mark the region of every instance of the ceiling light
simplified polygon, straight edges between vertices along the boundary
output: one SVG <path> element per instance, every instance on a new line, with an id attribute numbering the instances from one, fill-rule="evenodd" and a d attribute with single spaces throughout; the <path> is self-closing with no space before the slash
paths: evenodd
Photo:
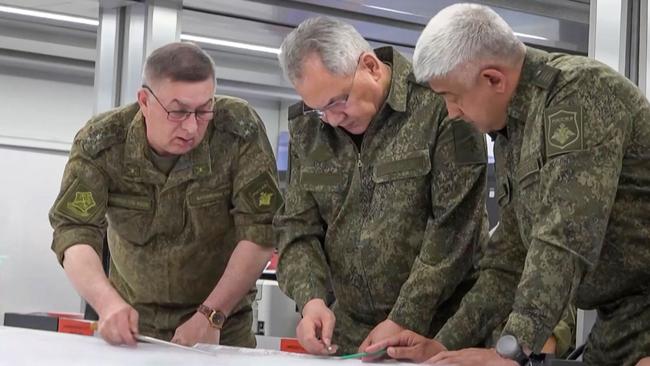
<path id="1" fill-rule="evenodd" d="M 186 34 L 181 34 L 180 38 L 183 40 L 195 42 L 215 45 L 236 48 L 250 50 L 260 52 L 275 54 L 279 54 L 281 49 L 275 48 L 262 46 L 239 42 L 218 39 L 205 37 Z"/>
<path id="2" fill-rule="evenodd" d="M 548 40 L 548 38 L 540 36 L 532 35 L 524 33 L 516 32 L 513 33 L 517 36 L 523 37 L 540 40 Z"/>
<path id="3" fill-rule="evenodd" d="M 407 15 L 411 15 L 413 16 L 416 15 L 410 12 L 393 9 L 389 8 L 372 5 L 365 5 L 365 4 L 362 6 L 369 8 L 390 12 L 398 14 Z"/>
<path id="4" fill-rule="evenodd" d="M 80 24 L 95 26 L 99 26 L 99 21 L 95 19 L 73 16 L 66 15 L 40 11 L 6 6 L 0 6 L 0 12 L 34 17 L 61 21 Z"/>

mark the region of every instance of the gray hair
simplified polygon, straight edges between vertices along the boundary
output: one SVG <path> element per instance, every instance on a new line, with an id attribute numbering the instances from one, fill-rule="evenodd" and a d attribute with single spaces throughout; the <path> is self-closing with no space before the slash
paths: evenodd
<path id="1" fill-rule="evenodd" d="M 414 53 L 413 60 L 414 75 L 419 82 L 427 82 L 432 78 L 444 77 L 457 68 L 476 69 L 490 63 L 505 63 L 514 64 L 525 54 L 525 46 L 516 36 L 508 24 L 495 12 L 487 6 L 466 3 L 452 5 L 443 9 L 431 19 L 418 39 Z"/>
<path id="2" fill-rule="evenodd" d="M 371 46 L 358 32 L 354 27 L 339 20 L 327 17 L 315 17 L 304 21 L 285 38 L 280 48 L 281 52 L 278 56 L 279 62 L 285 76 L 293 83 L 302 78 L 302 67 L 305 58 L 314 53 L 318 55 L 327 70 L 334 75 L 350 75 L 355 72 L 359 56 L 364 52 L 373 52 Z"/>
<path id="3" fill-rule="evenodd" d="M 215 80 L 215 65 L 211 57 L 197 45 L 189 42 L 175 42 L 163 46 L 153 51 L 146 59 L 143 71 L 143 83 L 149 85 L 154 82 L 166 79 L 173 81 L 200 82 L 210 79 Z"/>

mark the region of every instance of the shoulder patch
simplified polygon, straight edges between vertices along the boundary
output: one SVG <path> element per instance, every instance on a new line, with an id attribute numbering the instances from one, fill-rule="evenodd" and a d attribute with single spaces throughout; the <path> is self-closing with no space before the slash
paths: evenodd
<path id="1" fill-rule="evenodd" d="M 116 125 L 112 125 L 110 126 L 103 126 L 96 128 L 91 127 L 91 129 L 85 137 L 80 142 L 81 148 L 92 157 L 94 157 L 102 151 L 125 140 L 125 130 L 122 126 Z"/>
<path id="2" fill-rule="evenodd" d="M 84 222 L 88 222 L 94 218 L 98 212 L 103 211 L 105 207 L 106 201 L 102 194 L 95 192 L 87 185 L 77 178 L 67 190 L 55 206 L 54 210 L 64 216 L 69 217 Z"/>
<path id="3" fill-rule="evenodd" d="M 533 79 L 532 83 L 535 85 L 544 89 L 548 89 L 553 86 L 560 72 L 560 70 L 554 67 L 548 65 L 544 65 L 538 69 Z"/>
<path id="4" fill-rule="evenodd" d="M 454 146 L 456 162 L 461 165 L 476 164 L 485 164 L 487 161 L 487 154 L 485 146 L 485 142 L 482 134 L 478 134 L 471 125 L 463 121 L 453 121 Z"/>
<path id="5" fill-rule="evenodd" d="M 216 130 L 227 131 L 239 136 L 246 140 L 250 140 L 256 136 L 259 129 L 258 124 L 263 126 L 261 119 L 255 110 L 251 107 L 249 103 L 242 99 L 231 97 L 217 95 L 215 98 L 215 115 L 213 122 Z"/>
<path id="6" fill-rule="evenodd" d="M 584 149 L 583 142 L 583 127 L 582 112 L 580 107 L 568 106 L 560 106 L 546 109 L 544 113 L 544 125 L 546 156 L 547 158 L 573 151 L 580 151 Z"/>
<path id="7" fill-rule="evenodd" d="M 264 172 L 251 181 L 241 190 L 244 198 L 252 210 L 257 213 L 275 213 L 282 203 L 282 198 L 274 179 L 269 172 Z"/>
<path id="8" fill-rule="evenodd" d="M 75 139 L 75 143 L 78 143 L 81 149 L 92 157 L 94 157 L 102 151 L 112 146 L 125 141 L 128 128 L 139 111 L 139 107 L 137 103 L 132 104 L 114 109 L 100 114 L 92 118 L 80 132 Z"/>

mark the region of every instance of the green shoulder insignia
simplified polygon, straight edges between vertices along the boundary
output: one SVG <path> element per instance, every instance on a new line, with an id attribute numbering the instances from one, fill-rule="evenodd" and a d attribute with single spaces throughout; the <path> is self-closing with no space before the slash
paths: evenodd
<path id="1" fill-rule="evenodd" d="M 253 139 L 258 135 L 260 128 L 264 128 L 261 120 L 256 112 L 248 102 L 242 99 L 234 97 L 220 95 L 216 95 L 214 108 L 215 114 L 212 122 L 215 129 L 215 134 L 218 131 L 225 131 L 237 135 L 247 142 Z"/>
<path id="2" fill-rule="evenodd" d="M 80 142 L 82 149 L 93 158 L 97 156 L 102 151 L 125 140 L 126 133 L 124 127 L 118 124 L 110 124 L 112 125 L 94 126 L 90 126 L 88 133 Z"/>
<path id="3" fill-rule="evenodd" d="M 242 193 L 244 198 L 252 210 L 253 210 L 257 213 L 266 213 L 270 212 L 275 213 L 282 203 L 282 198 L 280 193 L 273 178 L 269 172 L 264 172 L 251 181 L 243 188 Z"/>
<path id="4" fill-rule="evenodd" d="M 105 200 L 98 194 L 91 189 L 84 183 L 77 178 L 67 190 L 61 199 L 57 203 L 55 207 L 55 211 L 65 216 L 84 222 L 89 222 L 105 206 Z"/>
<path id="5" fill-rule="evenodd" d="M 573 151 L 579 151 L 583 150 L 583 123 L 581 110 L 579 107 L 567 106 L 561 106 L 546 109 L 544 116 L 545 145 L 547 158 Z"/>
<path id="6" fill-rule="evenodd" d="M 487 161 L 487 153 L 484 138 L 482 134 L 478 134 L 471 125 L 464 121 L 458 120 L 452 121 L 453 128 L 455 155 L 456 161 L 459 165 L 478 164 L 485 164 Z"/>
<path id="7" fill-rule="evenodd" d="M 138 103 L 133 103 L 126 106 L 117 108 L 100 114 L 91 119 L 75 138 L 75 143 L 87 154 L 92 158 L 96 157 L 99 153 L 115 145 L 125 141 L 128 129 L 132 122 L 139 112 L 139 107 Z"/>
<path id="8" fill-rule="evenodd" d="M 555 82 L 560 72 L 560 70 L 554 67 L 547 65 L 542 65 L 537 71 L 532 81 L 533 84 L 544 89 L 550 89 Z"/>

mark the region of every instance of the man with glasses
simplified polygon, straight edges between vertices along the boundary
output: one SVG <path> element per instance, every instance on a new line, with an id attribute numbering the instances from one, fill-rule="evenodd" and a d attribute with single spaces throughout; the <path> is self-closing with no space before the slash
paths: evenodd
<path id="1" fill-rule="evenodd" d="M 251 307 L 255 282 L 271 255 L 273 247 L 271 220 L 282 200 L 277 188 L 275 161 L 262 122 L 254 110 L 243 100 L 215 95 L 215 69 L 211 58 L 197 46 L 187 43 L 173 43 L 155 50 L 146 60 L 143 76 L 144 85 L 137 93 L 137 102 L 96 116 L 77 134 L 65 169 L 61 190 L 50 212 L 54 235 L 52 248 L 74 286 L 99 314 L 99 333 L 111 344 L 135 344 L 135 335 L 142 334 L 186 345 L 209 343 L 254 347 Z M 104 274 L 100 259 L 105 234 L 111 254 L 109 277 Z"/>
<path id="2" fill-rule="evenodd" d="M 374 50 L 352 26 L 333 19 L 321 17 L 306 20 L 287 36 L 282 45 L 279 59 L 284 72 L 302 98 L 302 102 L 290 109 L 291 157 L 291 176 L 284 204 L 273 222 L 280 253 L 278 272 L 281 288 L 297 302 L 303 317 L 297 328 L 298 340 L 309 352 L 314 354 L 351 353 L 405 329 L 433 335 L 455 310 L 463 295 L 473 284 L 473 267 L 480 243 L 487 233 L 485 206 L 486 152 L 484 137 L 464 122 L 447 120 L 443 100 L 413 79 L 410 63 L 394 49 L 387 47 Z M 330 288 L 336 299 L 331 305 L 327 301 Z"/>

